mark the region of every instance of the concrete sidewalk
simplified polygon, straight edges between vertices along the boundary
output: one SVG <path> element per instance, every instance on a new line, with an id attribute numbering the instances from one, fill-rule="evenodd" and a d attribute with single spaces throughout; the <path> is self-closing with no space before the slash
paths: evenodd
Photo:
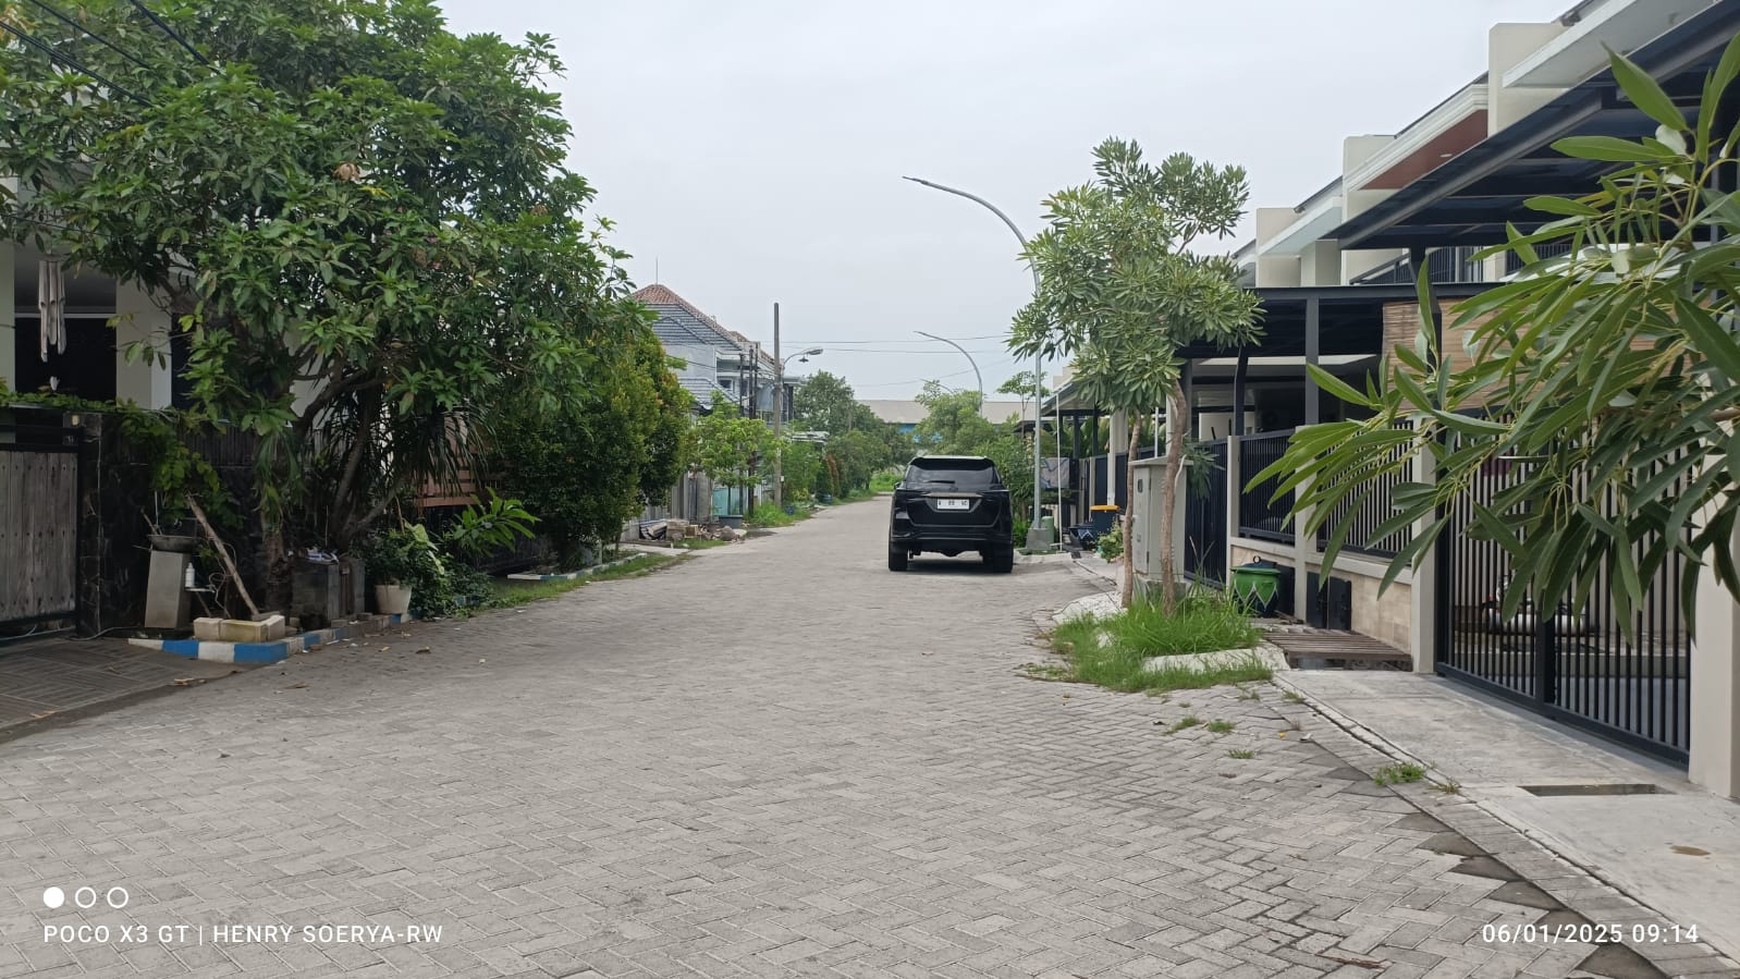
<path id="1" fill-rule="evenodd" d="M 1662 928 L 1697 926 L 1699 938 L 1735 958 L 1740 956 L 1740 803 L 1712 795 L 1684 780 L 1682 771 L 1435 676 L 1397 672 L 1305 670 L 1276 675 L 1277 683 L 1300 692 L 1315 709 L 1357 738 L 1389 754 L 1418 761 L 1435 781 L 1457 785 L 1461 797 L 1660 914 Z"/>
<path id="2" fill-rule="evenodd" d="M 63 638 L 46 638 L 0 647 L 0 741 L 6 741 L 42 727 L 228 675 L 245 667 L 194 660 L 130 646 L 125 639 L 80 640 Z"/>

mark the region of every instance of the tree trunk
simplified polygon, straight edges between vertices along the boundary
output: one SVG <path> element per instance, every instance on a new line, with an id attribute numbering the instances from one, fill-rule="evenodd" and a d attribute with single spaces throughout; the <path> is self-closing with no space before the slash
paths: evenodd
<path id="1" fill-rule="evenodd" d="M 1184 468 L 1185 423 L 1186 413 L 1181 386 L 1175 385 L 1169 394 L 1169 405 L 1166 428 L 1167 449 L 1164 481 L 1161 488 L 1160 524 L 1156 539 L 1161 550 L 1160 565 L 1162 610 L 1169 615 L 1176 610 L 1178 569 L 1175 565 L 1175 538 L 1179 529 L 1175 525 L 1177 497 Z"/>
<path id="2" fill-rule="evenodd" d="M 1135 501 L 1136 474 L 1135 463 L 1140 437 L 1140 417 L 1133 411 L 1127 413 L 1130 419 L 1129 443 L 1127 450 L 1125 507 L 1121 517 L 1123 544 L 1122 560 L 1123 576 L 1120 592 L 1120 608 L 1131 608 L 1134 593 L 1133 554 L 1133 521 Z"/>

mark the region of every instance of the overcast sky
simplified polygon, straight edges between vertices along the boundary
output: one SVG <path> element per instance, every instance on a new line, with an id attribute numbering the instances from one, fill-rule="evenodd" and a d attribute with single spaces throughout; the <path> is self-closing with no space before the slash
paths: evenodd
<path id="1" fill-rule="evenodd" d="M 1019 368 L 1000 340 L 1032 286 L 1013 235 L 989 212 L 968 201 L 900 180 L 907 173 L 970 190 L 1000 205 L 1030 235 L 1038 228 L 1046 195 L 1090 178 L 1089 151 L 1106 136 L 1133 138 L 1154 158 L 1176 150 L 1248 168 L 1255 206 L 1292 206 L 1339 174 L 1343 137 L 1395 132 L 1485 70 L 1487 34 L 1492 23 L 1551 20 L 1572 0 L 903 0 L 851 3 L 780 0 L 648 0 L 554 3 L 544 0 L 445 0 L 452 27 L 461 33 L 553 33 L 568 71 L 557 83 L 575 131 L 570 164 L 598 188 L 597 212 L 617 222 L 616 243 L 635 255 L 629 266 L 637 284 L 661 282 L 741 334 L 772 344 L 772 303 L 780 302 L 784 351 L 820 344 L 827 351 L 804 367 L 843 374 L 863 398 L 909 398 L 927 377 L 970 389 L 974 376 L 961 354 L 913 334 L 915 329 L 959 339 L 979 364 L 988 393 Z"/>

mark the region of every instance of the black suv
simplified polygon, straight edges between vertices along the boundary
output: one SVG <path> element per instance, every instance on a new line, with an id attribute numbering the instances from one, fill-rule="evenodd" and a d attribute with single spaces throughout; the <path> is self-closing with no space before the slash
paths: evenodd
<path id="1" fill-rule="evenodd" d="M 971 456 L 921 456 L 912 460 L 904 477 L 895 489 L 890 522 L 888 565 L 892 571 L 906 571 L 910 558 L 924 552 L 940 553 L 952 557 L 966 551 L 978 551 L 991 571 L 1009 573 L 1014 565 L 1013 513 L 1010 495 L 991 459 Z"/>

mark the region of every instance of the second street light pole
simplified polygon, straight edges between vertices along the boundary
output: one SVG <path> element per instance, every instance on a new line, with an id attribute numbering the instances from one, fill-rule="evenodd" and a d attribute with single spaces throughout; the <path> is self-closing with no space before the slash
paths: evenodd
<path id="1" fill-rule="evenodd" d="M 1042 355 L 1036 354 L 1034 372 L 1035 415 L 1034 419 L 1033 486 L 1033 514 L 1026 543 L 1029 550 L 1051 547 L 1056 541 L 1040 537 L 1042 478 L 1041 432 L 1043 391 Z M 924 186 L 971 200 L 992 211 L 1026 247 L 1027 238 L 1006 214 L 988 201 L 974 194 L 917 177 L 907 176 L 906 179 Z M 1039 269 L 1030 262 L 1034 283 L 1034 295 L 1038 296 L 1041 286 Z"/>
<path id="2" fill-rule="evenodd" d="M 914 331 L 918 335 L 950 345 L 963 354 L 968 360 L 975 374 L 982 408 L 985 396 L 982 377 L 972 356 L 962 347 L 957 343 L 946 338 L 922 331 Z"/>

